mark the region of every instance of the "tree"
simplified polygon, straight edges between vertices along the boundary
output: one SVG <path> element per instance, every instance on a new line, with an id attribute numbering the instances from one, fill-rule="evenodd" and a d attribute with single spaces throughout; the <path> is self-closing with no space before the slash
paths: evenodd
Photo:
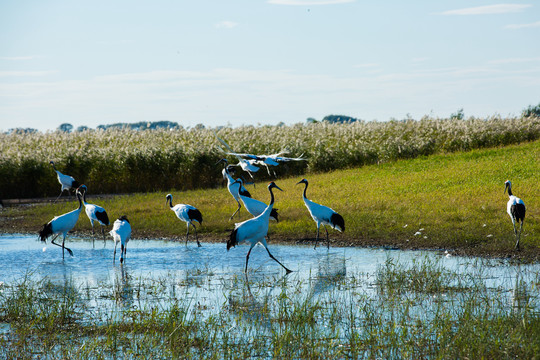
<path id="1" fill-rule="evenodd" d="M 538 105 L 534 106 L 530 105 L 528 108 L 523 110 L 522 113 L 522 117 L 534 117 L 532 116 L 540 117 L 540 102 Z"/>
<path id="2" fill-rule="evenodd" d="M 64 132 L 70 133 L 73 129 L 73 125 L 72 125 L 68 123 L 64 123 L 60 125 L 59 124 L 58 130 Z"/>
<path id="3" fill-rule="evenodd" d="M 454 120 L 463 120 L 464 118 L 465 117 L 463 108 L 462 108 L 457 111 L 457 112 L 450 115 L 450 118 Z"/>

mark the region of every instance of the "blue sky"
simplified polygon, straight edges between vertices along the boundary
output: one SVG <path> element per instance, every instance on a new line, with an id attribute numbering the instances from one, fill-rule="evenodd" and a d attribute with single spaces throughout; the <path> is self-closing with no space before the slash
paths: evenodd
<path id="1" fill-rule="evenodd" d="M 64 122 L 92 127 L 107 123 L 170 120 L 187 127 L 201 123 L 208 126 L 304 122 L 309 117 L 320 119 L 329 114 L 341 114 L 368 120 L 382 121 L 427 115 L 446 117 L 462 108 L 466 116 L 519 115 L 525 107 L 540 104 L 540 3 L 533 1 L 396 1 L 338 0 L 142 1 L 0 0 L 0 131 L 15 127 L 30 127 L 42 130 L 54 129 Z"/>

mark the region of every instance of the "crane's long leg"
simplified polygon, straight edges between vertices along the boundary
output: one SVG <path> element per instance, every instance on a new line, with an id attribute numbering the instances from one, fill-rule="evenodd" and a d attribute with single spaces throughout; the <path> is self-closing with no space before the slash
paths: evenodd
<path id="1" fill-rule="evenodd" d="M 323 223 L 323 226 L 326 232 L 327 247 L 329 250 L 329 234 L 327 229 L 325 225 Z"/>
<path id="2" fill-rule="evenodd" d="M 56 197 L 55 202 L 62 196 L 64 189 L 62 188 L 61 192 L 57 198 Z"/>
<path id="3" fill-rule="evenodd" d="M 190 224 L 193 226 L 196 238 L 196 240 L 199 248 L 200 246 L 201 248 L 201 245 L 198 239 L 197 232 L 195 225 L 192 223 Z"/>
<path id="4" fill-rule="evenodd" d="M 121 246 L 121 253 L 120 262 L 122 265 L 124 258 L 125 247 L 122 243 Z"/>
<path id="5" fill-rule="evenodd" d="M 241 208 L 241 205 L 239 201 L 237 199 L 238 206 L 237 210 L 232 214 L 229 220 L 229 221 L 233 219 L 233 218 L 238 212 Z"/>
<path id="6" fill-rule="evenodd" d="M 117 246 L 118 242 L 115 240 L 115 245 L 113 255 L 113 264 L 115 263 L 115 259 Z"/>
<path id="7" fill-rule="evenodd" d="M 247 274 L 247 271 L 249 258 L 251 251 L 255 245 L 257 243 L 253 243 L 250 248 L 247 254 L 246 259 L 245 273 Z"/>
<path id="8" fill-rule="evenodd" d="M 267 251 L 271 259 L 272 259 L 282 266 L 286 271 L 287 274 L 293 272 L 286 267 L 273 256 L 270 252 L 267 246 L 266 241 L 263 241 L 263 244 Z"/>
<path id="9" fill-rule="evenodd" d="M 319 237 L 320 223 L 317 223 L 317 231 L 315 244 L 314 248 L 315 250 L 319 239 Z"/>
<path id="10" fill-rule="evenodd" d="M 185 244 L 187 248 L 188 239 L 189 231 L 189 224 L 191 223 L 187 222 L 187 227 L 186 240 Z"/>
<path id="11" fill-rule="evenodd" d="M 516 221 L 512 216 L 512 220 L 514 232 L 516 240 L 516 242 L 515 249 L 519 249 L 519 238 L 515 222 Z"/>
<path id="12" fill-rule="evenodd" d="M 518 250 L 521 248 L 519 247 L 521 232 L 522 234 L 523 225 L 523 221 L 521 221 L 520 228 L 520 229 L 519 233 L 516 233 L 517 241 L 515 247 L 516 250 Z"/>
<path id="13" fill-rule="evenodd" d="M 51 242 L 51 243 L 57 246 L 62 247 L 63 251 L 62 249 L 63 258 L 64 260 L 64 250 L 67 250 L 70 255 L 73 256 L 73 252 L 68 248 L 64 246 L 66 236 L 64 234 L 62 245 L 56 243 L 53 241 L 57 238 L 55 237 Z"/>
<path id="14" fill-rule="evenodd" d="M 104 232 L 104 227 L 105 226 L 101 225 L 102 234 L 104 242 L 104 249 L 106 245 L 106 240 Z"/>

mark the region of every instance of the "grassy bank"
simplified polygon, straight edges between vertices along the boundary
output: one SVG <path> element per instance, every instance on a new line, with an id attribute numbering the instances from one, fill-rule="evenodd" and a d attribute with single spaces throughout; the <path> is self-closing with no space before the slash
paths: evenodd
<path id="1" fill-rule="evenodd" d="M 93 194 L 108 194 L 160 191 L 172 189 L 187 190 L 217 187 L 221 169 L 215 166 L 216 161 L 225 156 L 222 146 L 214 134 L 226 140 L 235 151 L 256 154 L 270 154 L 287 150 L 292 157 L 302 155 L 310 161 L 291 162 L 274 168 L 279 177 L 296 176 L 356 167 L 424 156 L 515 144 L 540 139 L 540 118 L 508 118 L 494 117 L 482 119 L 436 119 L 427 117 L 417 121 L 412 119 L 383 122 L 358 122 L 342 124 L 317 123 L 286 126 L 247 126 L 234 128 L 206 129 L 202 128 L 148 131 L 115 130 L 99 131 L 0 134 L 0 199 L 56 196 L 59 191 L 56 175 L 49 164 L 50 159 L 55 161 L 59 171 L 72 176 L 80 182 L 85 183 Z M 269 178 L 264 168 L 257 173 L 258 179 L 264 180 Z M 239 161 L 233 157 L 228 157 L 232 161 Z"/>
<path id="2" fill-rule="evenodd" d="M 342 234 L 330 229 L 332 244 L 373 245 L 385 245 L 409 248 L 438 248 L 453 249 L 467 254 L 500 256 L 515 255 L 512 225 L 506 211 L 508 196 L 503 193 L 505 180 L 510 179 L 513 183 L 513 192 L 525 201 L 527 212 L 519 256 L 535 259 L 540 259 L 540 195 L 538 182 L 540 178 L 540 141 L 504 147 L 475 150 L 468 152 L 429 156 L 306 176 L 309 181 L 308 198 L 331 207 L 344 216 L 347 230 Z M 206 241 L 225 241 L 235 222 L 228 220 L 237 205 L 224 186 L 217 189 L 140 193 L 103 198 L 89 197 L 88 201 L 104 206 L 112 219 L 125 214 L 131 219 L 134 238 L 157 237 L 183 238 L 187 227 L 166 206 L 165 195 L 170 192 L 174 195 L 173 203 L 185 203 L 195 205 L 202 212 L 204 220 L 198 231 Z M 302 185 L 294 185 L 302 178 L 293 177 L 275 180 L 284 192 L 277 191 L 275 208 L 279 209 L 280 223 L 270 222 L 271 241 L 281 240 L 287 242 L 310 241 L 315 238 L 316 228 L 301 199 Z M 0 213 L 0 224 L 3 232 L 35 232 L 54 216 L 75 209 L 75 202 L 4 208 Z M 248 187 L 254 198 L 268 201 L 269 197 L 265 183 L 257 183 L 256 188 Z M 88 235 L 90 224 L 83 212 L 74 231 Z M 235 221 L 248 219 L 247 212 L 243 208 Z"/>

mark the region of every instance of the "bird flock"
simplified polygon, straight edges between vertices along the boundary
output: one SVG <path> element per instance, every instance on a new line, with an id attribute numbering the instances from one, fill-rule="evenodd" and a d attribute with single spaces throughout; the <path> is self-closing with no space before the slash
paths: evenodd
<path id="1" fill-rule="evenodd" d="M 224 163 L 222 174 L 227 183 L 227 189 L 237 204 L 237 208 L 228 220 L 232 220 L 244 204 L 245 209 L 254 217 L 236 224 L 227 241 L 227 251 L 241 243 L 249 243 L 250 247 L 246 255 L 245 272 L 247 273 L 250 253 L 255 245 L 260 244 L 267 250 L 269 257 L 282 266 L 288 275 L 291 271 L 271 254 L 267 242 L 270 219 L 279 222 L 278 209 L 274 208 L 275 198 L 273 189 L 282 190 L 274 181 L 270 182 L 267 187 L 270 195 L 270 201 L 268 205 L 260 200 L 254 199 L 244 186 L 244 181 L 242 177 L 234 178 L 235 167 L 239 166 L 251 176 L 260 168 L 255 165 L 276 166 L 281 162 L 307 160 L 301 156 L 296 158 L 283 158 L 281 153 L 270 155 L 257 155 L 236 153 L 222 140 L 218 138 L 229 151 L 224 150 L 227 154 L 235 156 L 239 159 L 238 164 L 230 165 L 226 159 L 221 159 L 216 164 Z M 72 190 L 79 203 L 78 207 L 72 211 L 55 217 L 43 226 L 39 233 L 39 238 L 45 242 L 49 237 L 54 236 L 51 243 L 62 248 L 62 259 L 66 250 L 73 257 L 73 252 L 65 246 L 66 234 L 73 229 L 77 222 L 83 207 L 92 227 L 92 231 L 94 235 L 94 223 L 99 224 L 105 242 L 105 227 L 110 225 L 109 218 L 105 209 L 98 205 L 87 203 L 86 196 L 88 189 L 86 185 L 78 183 L 73 177 L 63 174 L 56 169 L 54 161 L 50 161 L 61 185 L 61 192 L 58 198 L 66 191 L 70 194 Z M 345 220 L 337 211 L 317 203 L 307 198 L 308 180 L 303 179 L 295 185 L 304 185 L 302 196 L 305 205 L 317 228 L 315 243 L 316 249 L 319 239 L 321 224 L 326 232 L 326 244 L 329 249 L 329 234 L 326 225 L 340 232 L 345 232 Z M 187 229 L 185 242 L 187 247 L 190 230 L 192 226 L 198 247 L 201 246 L 197 234 L 196 221 L 200 226 L 203 221 L 203 215 L 195 206 L 184 204 L 173 205 L 173 195 L 169 193 L 166 197 L 166 203 L 178 219 L 186 223 Z M 516 241 L 515 249 L 519 250 L 520 241 L 526 210 L 524 201 L 512 194 L 512 185 L 510 181 L 505 181 L 505 190 L 509 196 L 507 211 L 512 221 Z M 131 225 L 126 215 L 121 215 L 114 223 L 112 229 L 109 233 L 115 243 L 113 258 L 115 262 L 117 245 L 121 243 L 120 261 L 121 265 L 125 261 L 128 243 L 132 232 Z M 61 244 L 55 242 L 59 235 L 63 235 Z"/>

